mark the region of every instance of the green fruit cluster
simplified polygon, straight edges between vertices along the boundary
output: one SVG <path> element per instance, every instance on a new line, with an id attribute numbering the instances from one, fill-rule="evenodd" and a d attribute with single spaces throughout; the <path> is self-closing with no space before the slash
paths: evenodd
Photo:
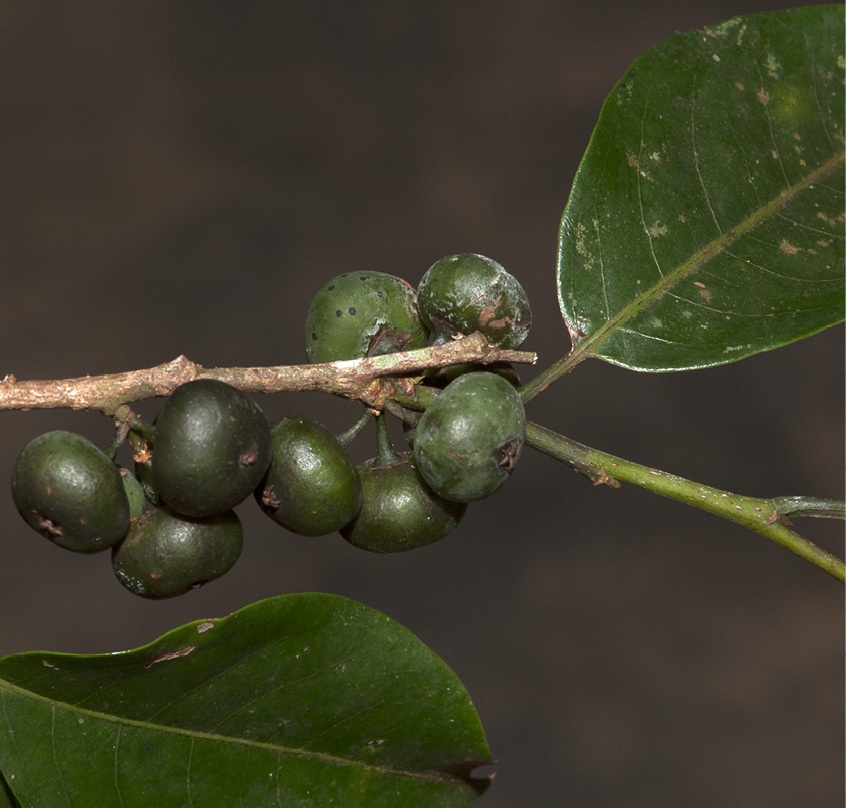
<path id="1" fill-rule="evenodd" d="M 364 491 L 361 512 L 340 532 L 353 545 L 377 552 L 397 552 L 429 544 L 446 536 L 461 520 L 469 503 L 489 496 L 508 480 L 521 454 L 525 439 L 525 417 L 516 373 L 510 365 L 487 368 L 461 364 L 430 375 L 427 383 L 444 390 L 415 425 L 405 424 L 405 435 L 413 451 L 399 457 L 393 450 L 385 430 L 380 431 L 380 454 L 358 468 Z M 526 339 L 531 323 L 531 312 L 523 286 L 498 263 L 479 254 L 465 253 L 445 257 L 434 264 L 424 275 L 415 294 L 407 281 L 378 272 L 346 273 L 330 280 L 314 296 L 306 320 L 306 356 L 310 362 L 360 358 L 439 343 L 480 330 L 492 345 L 515 349 Z"/>
<path id="2" fill-rule="evenodd" d="M 181 385 L 168 397 L 152 426 L 135 419 L 129 431 L 135 475 L 114 464 L 115 446 L 106 454 L 81 435 L 56 430 L 35 438 L 20 453 L 11 476 L 12 495 L 18 511 L 32 528 L 61 547 L 86 554 L 111 549 L 112 568 L 119 582 L 136 595 L 157 600 L 183 594 L 223 575 L 237 562 L 243 547 L 242 525 L 233 509 L 251 495 L 271 520 L 297 535 L 316 536 L 339 532 L 351 545 L 378 553 L 400 552 L 433 543 L 450 533 L 462 519 L 470 502 L 487 497 L 508 481 L 525 442 L 525 416 L 513 367 L 461 365 L 428 375 L 424 382 L 441 392 L 414 424 L 404 424 L 411 452 L 395 453 L 384 416 L 377 418 L 378 451 L 374 458 L 356 467 L 341 441 L 315 420 L 288 416 L 271 425 L 249 395 L 224 382 L 204 378 Z M 442 258 L 427 271 L 417 291 L 404 280 L 381 272 L 342 273 L 316 293 L 306 316 L 306 354 L 309 362 L 338 361 L 419 348 L 479 330 L 495 345 L 516 348 L 525 338 L 532 318 L 522 286 L 497 263 L 474 253 Z"/>

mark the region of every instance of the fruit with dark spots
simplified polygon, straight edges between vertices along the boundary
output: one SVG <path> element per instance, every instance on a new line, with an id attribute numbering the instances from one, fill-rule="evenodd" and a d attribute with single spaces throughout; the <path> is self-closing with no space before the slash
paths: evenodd
<path id="1" fill-rule="evenodd" d="M 398 553 L 433 543 L 445 537 L 458 525 L 466 512 L 467 504 L 448 501 L 439 496 L 428 487 L 420 475 L 410 453 L 400 457 L 398 462 L 382 466 L 375 458 L 358 467 L 364 491 L 363 505 L 357 516 L 341 530 L 342 536 L 354 546 L 377 553 Z"/>
<path id="2" fill-rule="evenodd" d="M 504 378 L 488 371 L 462 375 L 451 383 L 425 411 L 417 424 L 414 441 L 414 454 L 421 474 L 431 488 L 446 499 L 462 502 L 475 501 L 489 496 L 508 480 L 521 454 L 525 440 L 526 422 L 522 400 L 513 386 Z"/>
<path id="3" fill-rule="evenodd" d="M 119 582 L 136 595 L 151 599 L 162 599 L 181 595 L 221 576 L 234 566 L 241 553 L 243 544 L 243 530 L 238 516 L 232 511 L 205 519 L 192 519 L 181 516 L 164 507 L 144 512 L 132 521 L 125 537 L 112 551 L 112 565 Z"/>
<path id="4" fill-rule="evenodd" d="M 521 284 L 497 262 L 484 256 L 472 253 L 462 253 L 445 257 L 432 265 L 422 278 L 418 288 L 418 307 L 423 321 L 434 336 L 436 342 L 444 342 L 459 335 L 468 335 L 480 330 L 491 345 L 507 349 L 515 349 L 525 341 L 531 326 L 532 316 L 527 296 Z"/>
<path id="5" fill-rule="evenodd" d="M 29 525 L 62 548 L 84 553 L 91 553 L 107 549 L 120 540 L 126 532 L 130 522 L 130 509 L 119 469 L 101 450 L 81 435 L 64 431 L 52 431 L 35 438 L 23 449 L 14 466 L 11 483 L 13 500 L 18 510 Z"/>
<path id="6" fill-rule="evenodd" d="M 353 359 L 425 347 L 428 341 L 428 333 L 418 313 L 415 290 L 407 282 L 395 276 L 374 271 L 341 274 L 327 282 L 312 299 L 306 318 L 306 356 L 309 363 L 317 363 Z"/>
<path id="7" fill-rule="evenodd" d="M 232 386 L 216 380 L 200 379 L 183 384 L 172 393 L 159 413 L 155 431 L 152 470 L 154 491 L 166 505 L 182 515 L 199 518 L 224 513 L 245 499 L 260 483 L 270 463 L 272 452 L 270 430 L 262 411 L 249 396 Z"/>
<path id="8" fill-rule="evenodd" d="M 318 422 L 302 417 L 289 417 L 281 420 L 272 427 L 273 457 L 263 482 L 255 491 L 255 497 L 263 511 L 280 525 L 300 535 L 317 536 L 335 532 L 348 523 L 359 511 L 362 501 L 362 487 L 357 470 L 344 448 L 331 432 Z"/>

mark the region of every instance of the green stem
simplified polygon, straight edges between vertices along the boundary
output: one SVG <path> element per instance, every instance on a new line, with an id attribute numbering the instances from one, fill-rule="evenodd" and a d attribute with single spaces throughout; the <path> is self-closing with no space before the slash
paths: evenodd
<path id="1" fill-rule="evenodd" d="M 565 375 L 589 355 L 580 345 L 569 354 L 551 365 L 526 384 L 521 387 L 519 391 L 524 403 L 529 401 Z"/>
<path id="2" fill-rule="evenodd" d="M 400 458 L 395 451 L 389 432 L 386 417 L 383 413 L 378 416 L 376 421 L 377 429 L 377 465 L 382 467 L 394 465 L 400 462 Z"/>
<path id="3" fill-rule="evenodd" d="M 355 424 L 343 433 L 337 436 L 338 440 L 344 448 L 348 448 L 353 441 L 374 416 L 373 412 L 367 409 Z"/>
<path id="4" fill-rule="evenodd" d="M 796 515 L 822 515 L 811 511 L 823 509 L 830 515 L 843 509 L 843 504 L 809 498 L 783 497 L 772 499 L 753 498 L 724 491 L 619 458 L 591 448 L 530 422 L 527 426 L 527 443 L 534 448 L 570 465 L 597 484 L 618 487 L 620 482 L 628 482 L 662 495 L 734 521 L 789 550 L 842 582 L 846 582 L 846 568 L 843 561 L 792 531 L 783 521 L 786 515 L 779 507 L 788 504 L 790 513 Z"/>

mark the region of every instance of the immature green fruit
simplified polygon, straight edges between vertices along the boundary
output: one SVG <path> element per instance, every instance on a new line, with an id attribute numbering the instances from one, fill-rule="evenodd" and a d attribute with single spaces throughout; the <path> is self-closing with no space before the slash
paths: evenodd
<path id="1" fill-rule="evenodd" d="M 112 563 L 114 571 L 120 583 L 136 595 L 152 599 L 162 599 L 181 595 L 221 576 L 233 566 L 240 556 L 243 544 L 243 533 L 239 517 L 232 511 L 205 519 L 194 519 L 183 517 L 165 508 L 147 511 L 132 521 L 125 538 L 112 550 Z"/>
<path id="2" fill-rule="evenodd" d="M 468 335 L 480 330 L 492 345 L 508 349 L 516 348 L 524 342 L 531 326 L 532 316 L 527 296 L 521 284 L 497 262 L 484 256 L 471 253 L 463 253 L 445 257 L 432 265 L 422 278 L 418 288 L 418 306 L 422 319 L 438 341 L 444 342 L 458 335 Z"/>
<path id="3" fill-rule="evenodd" d="M 306 318 L 306 355 L 309 363 L 314 363 L 353 359 L 425 347 L 429 337 L 417 310 L 415 290 L 407 282 L 397 277 L 376 271 L 362 271 L 342 274 L 330 280 L 317 292 L 310 305 Z"/>
<path id="4" fill-rule="evenodd" d="M 353 545 L 370 551 L 382 553 L 396 553 L 427 545 L 442 539 L 456 527 L 463 517 L 467 507 L 465 503 L 450 502 L 437 495 L 423 481 L 409 453 L 398 462 L 388 465 L 379 465 L 375 459 L 358 466 L 364 493 L 363 505 L 357 516 L 340 531 L 343 537 Z"/>
<path id="5" fill-rule="evenodd" d="M 431 488 L 446 499 L 463 502 L 486 498 L 506 482 L 519 459 L 525 440 L 526 420 L 521 398 L 512 385 L 503 377 L 487 372 L 465 374 L 452 382 L 424 412 L 417 425 L 414 443 L 414 454 L 421 474 Z"/>
<path id="6" fill-rule="evenodd" d="M 52 431 L 35 438 L 23 449 L 14 466 L 11 483 L 13 499 L 18 511 L 31 527 L 61 547 L 78 552 L 91 553 L 106 549 L 121 539 L 127 531 L 130 518 L 129 505 L 118 467 L 92 443 L 80 435 L 64 431 Z"/>
<path id="7" fill-rule="evenodd" d="M 348 523 L 359 511 L 362 501 L 362 487 L 357 470 L 343 447 L 331 432 L 317 422 L 303 417 L 291 417 L 280 420 L 271 430 L 273 445 L 273 459 L 263 482 L 255 491 L 255 497 L 264 512 L 280 525 L 297 534 L 309 536 L 325 535 L 336 531 Z"/>
<path id="8" fill-rule="evenodd" d="M 224 513 L 245 499 L 259 484 L 269 465 L 272 452 L 270 430 L 263 413 L 251 398 L 236 388 L 216 380 L 202 379 L 183 384 L 172 393 L 159 414 L 156 425 L 153 461 L 153 482 L 155 490 L 163 502 L 179 514 L 199 518 Z"/>

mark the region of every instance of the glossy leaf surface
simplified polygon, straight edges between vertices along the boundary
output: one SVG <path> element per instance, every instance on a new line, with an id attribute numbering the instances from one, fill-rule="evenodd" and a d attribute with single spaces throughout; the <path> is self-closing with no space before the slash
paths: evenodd
<path id="1" fill-rule="evenodd" d="M 844 318 L 844 6 L 828 5 L 741 16 L 705 29 L 674 35 L 641 55 L 609 95 L 576 177 L 560 229 L 558 281 L 560 309 L 572 335 L 575 357 L 595 356 L 636 370 L 667 371 L 722 364 L 808 336 Z"/>
<path id="2" fill-rule="evenodd" d="M 490 781 L 469 776 L 473 766 L 491 762 L 486 740 L 469 695 L 449 668 L 410 632 L 385 615 L 339 596 L 303 593 L 261 601 L 224 618 L 188 624 L 137 650 L 107 655 L 77 655 L 31 652 L 0 659 L 0 768 L 22 806 L 138 807 L 301 806 L 463 806 L 483 792 Z"/>

